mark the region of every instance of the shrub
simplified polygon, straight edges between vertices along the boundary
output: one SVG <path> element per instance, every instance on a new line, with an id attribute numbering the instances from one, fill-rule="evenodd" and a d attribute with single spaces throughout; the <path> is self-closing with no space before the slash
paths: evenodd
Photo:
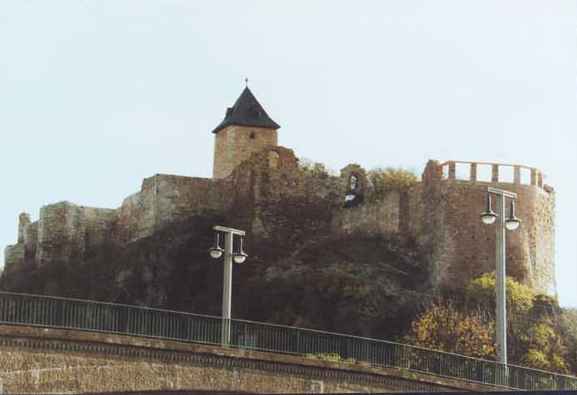
<path id="1" fill-rule="evenodd" d="M 485 308 L 488 310 L 493 310 L 495 299 L 495 289 L 496 285 L 495 272 L 483 274 L 483 275 L 471 281 L 466 288 L 466 294 L 472 304 Z M 533 301 L 535 294 L 533 290 L 529 287 L 519 283 L 510 277 L 506 277 L 507 303 L 508 309 L 516 314 L 523 313 L 527 313 L 533 306 Z"/>
<path id="2" fill-rule="evenodd" d="M 373 199 L 381 199 L 387 192 L 394 190 L 401 191 L 406 190 L 414 185 L 418 182 L 417 176 L 411 171 L 399 168 L 393 168 L 390 167 L 386 168 L 377 168 L 369 171 L 367 175 L 368 180 L 372 187 L 373 191 L 372 195 Z"/>
<path id="3" fill-rule="evenodd" d="M 481 314 L 477 311 L 464 313 L 455 308 L 452 304 L 446 302 L 434 304 L 422 314 L 412 323 L 410 332 L 407 340 L 416 345 L 427 348 L 435 349 L 483 358 L 489 358 L 495 356 L 495 348 L 493 344 L 494 322 L 485 322 Z"/>
<path id="4" fill-rule="evenodd" d="M 307 175 L 314 177 L 324 178 L 328 178 L 334 172 L 326 167 L 323 163 L 313 162 L 307 159 L 303 158 L 303 159 L 299 160 L 299 168 Z"/>

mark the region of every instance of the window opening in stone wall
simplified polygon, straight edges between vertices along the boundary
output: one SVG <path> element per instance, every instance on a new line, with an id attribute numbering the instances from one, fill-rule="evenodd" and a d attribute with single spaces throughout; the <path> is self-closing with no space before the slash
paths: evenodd
<path id="1" fill-rule="evenodd" d="M 478 181 L 487 182 L 491 182 L 492 178 L 492 165 L 482 164 L 478 164 L 477 167 L 477 179 Z"/>
<path id="2" fill-rule="evenodd" d="M 344 208 L 349 208 L 358 206 L 363 200 L 362 186 L 360 181 L 360 177 L 355 173 L 351 173 L 348 180 L 347 191 L 345 194 L 344 204 Z"/>
<path id="3" fill-rule="evenodd" d="M 499 166 L 499 182 L 512 183 L 514 183 L 514 167 L 512 166 Z"/>
<path id="4" fill-rule="evenodd" d="M 249 136 L 250 139 L 255 139 L 255 133 L 253 132 L 251 132 Z"/>
<path id="5" fill-rule="evenodd" d="M 520 171 L 520 183 L 526 185 L 530 185 L 531 183 L 531 170 L 527 168 L 521 168 Z"/>
<path id="6" fill-rule="evenodd" d="M 455 165 L 455 169 L 456 179 L 459 180 L 464 180 L 468 181 L 470 178 L 470 164 L 466 163 L 456 163 Z"/>

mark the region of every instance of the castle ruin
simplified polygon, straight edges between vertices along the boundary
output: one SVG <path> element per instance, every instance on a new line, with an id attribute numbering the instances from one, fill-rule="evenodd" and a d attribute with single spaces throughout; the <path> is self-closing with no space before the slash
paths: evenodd
<path id="1" fill-rule="evenodd" d="M 377 198 L 364 169 L 354 163 L 342 169 L 340 176 L 312 177 L 303 170 L 292 150 L 279 146 L 277 142 L 279 125 L 271 119 L 247 86 L 232 107 L 227 109 L 224 120 L 213 130 L 215 136 L 213 178 L 203 178 L 158 174 L 144 180 L 140 191 L 127 197 L 117 209 L 91 208 L 62 201 L 41 207 L 39 219 L 33 223 L 26 212 L 19 216 L 17 243 L 5 248 L 4 272 L 12 272 L 24 267 L 37 267 L 57 261 L 81 262 L 90 250 L 107 243 L 122 246 L 149 236 L 181 220 L 205 213 L 242 212 L 245 218 L 244 225 L 249 234 L 264 237 L 287 224 L 274 217 L 269 209 L 279 202 L 301 197 L 305 202 L 320 199 L 331 202 L 331 217 L 328 232 L 337 235 L 360 233 L 411 237 L 428 250 L 433 285 L 452 287 L 464 285 L 472 278 L 495 269 L 495 228 L 481 224 L 479 214 L 483 209 L 485 193 L 488 186 L 498 187 L 518 193 L 518 213 L 523 222 L 516 232 L 508 232 L 507 273 L 542 293 L 555 294 L 554 245 L 554 220 L 555 194 L 552 188 L 544 184 L 540 170 L 519 165 L 452 161 L 445 162 L 429 161 L 419 182 L 406 190 L 392 190 Z"/>

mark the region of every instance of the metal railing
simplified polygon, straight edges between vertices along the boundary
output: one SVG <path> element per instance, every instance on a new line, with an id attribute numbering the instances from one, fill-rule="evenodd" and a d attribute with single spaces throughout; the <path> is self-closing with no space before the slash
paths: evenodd
<path id="1" fill-rule="evenodd" d="M 304 355 L 316 358 L 325 358 L 352 363 L 360 362 L 376 367 L 390 367 L 451 378 L 524 390 L 577 390 L 577 377 L 559 374 L 512 365 L 502 365 L 494 361 L 485 360 L 386 341 L 300 328 L 241 320 L 224 320 L 219 317 L 186 313 L 145 307 L 4 292 L 0 292 L 0 323 L 101 332 L 217 345 L 221 345 L 223 327 L 230 328 L 230 342 L 228 346 L 269 352 Z"/>

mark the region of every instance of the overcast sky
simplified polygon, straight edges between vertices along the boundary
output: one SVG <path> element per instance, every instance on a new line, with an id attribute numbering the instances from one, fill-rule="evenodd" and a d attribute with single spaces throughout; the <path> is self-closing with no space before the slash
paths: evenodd
<path id="1" fill-rule="evenodd" d="M 354 161 L 367 168 L 379 166 L 400 166 L 420 172 L 428 159 L 513 162 L 541 168 L 557 191 L 557 269 L 559 294 L 563 305 L 577 306 L 577 183 L 575 173 L 577 169 L 577 2 L 548 0 L 416 1 L 250 1 L 0 0 L 0 170 L 2 177 L 0 216 L 0 246 L 16 242 L 18 213 L 28 211 L 36 221 L 41 206 L 63 200 L 99 207 L 118 207 L 124 197 L 137 191 L 143 178 L 158 173 L 210 177 L 212 168 L 213 130 L 243 88 L 246 75 L 251 89 L 274 120 L 281 124 L 279 143 L 295 150 L 297 156 L 321 162 L 337 170 Z"/>

